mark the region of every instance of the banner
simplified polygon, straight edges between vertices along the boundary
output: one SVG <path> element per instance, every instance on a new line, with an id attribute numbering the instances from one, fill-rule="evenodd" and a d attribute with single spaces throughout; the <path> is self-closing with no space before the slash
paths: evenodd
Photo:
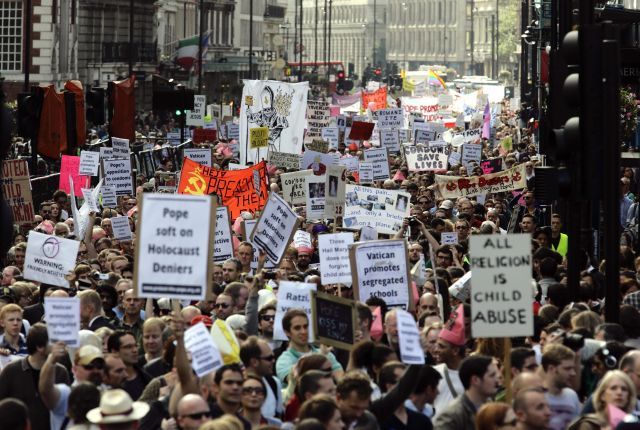
<path id="1" fill-rule="evenodd" d="M 409 216 L 409 206 L 410 194 L 405 192 L 352 185 L 347 184 L 346 188 L 345 203 L 345 213 L 343 221 L 343 227 L 359 230 L 363 226 L 374 227 L 378 233 L 389 234 L 393 235 L 401 229 L 404 218 Z"/>
<path id="2" fill-rule="evenodd" d="M 417 145 L 403 145 L 404 152 L 406 161 L 409 171 L 419 172 L 424 171 L 447 172 L 447 163 L 450 151 L 448 146 L 432 146 L 419 144 Z"/>
<path id="3" fill-rule="evenodd" d="M 4 160 L 2 167 L 2 174 L 0 178 L 0 183 L 2 186 L 3 195 L 13 214 L 13 222 L 16 224 L 29 224 L 33 223 L 35 214 L 32 197 L 28 164 L 26 160 Z"/>
<path id="4" fill-rule="evenodd" d="M 490 193 L 497 193 L 526 188 L 526 182 L 525 165 L 521 164 L 508 170 L 492 174 L 487 175 L 467 177 L 435 175 L 435 183 L 441 195 L 444 199 L 455 199 L 461 197 L 470 197 Z"/>
<path id="5" fill-rule="evenodd" d="M 307 102 L 308 82 L 297 83 L 293 84 L 275 81 L 245 80 L 241 103 L 239 140 L 240 138 L 240 164 L 256 163 L 267 157 L 267 148 L 250 149 L 249 144 L 249 129 L 256 127 L 269 127 L 269 133 L 268 150 L 297 154 L 301 153 L 305 123 L 305 117 Z"/>
<path id="6" fill-rule="evenodd" d="M 315 138 L 322 138 L 322 129 L 329 126 L 330 120 L 329 103 L 322 101 L 307 101 L 307 129 L 304 140 L 306 142 L 310 142 Z"/>
<path id="7" fill-rule="evenodd" d="M 230 171 L 211 168 L 204 166 L 185 157 L 182 169 L 177 194 L 201 195 L 206 194 L 217 194 L 221 200 L 221 204 L 228 207 L 234 221 L 243 210 L 253 213 L 264 208 L 268 195 L 268 185 L 266 167 L 266 162 L 261 162 L 246 169 Z M 258 189 L 254 180 L 254 172 L 258 172 Z"/>
<path id="8" fill-rule="evenodd" d="M 440 107 L 436 97 L 401 97 L 401 105 L 404 111 L 405 118 L 408 120 L 409 115 L 412 113 L 420 113 L 424 117 L 425 121 L 433 121 L 439 118 L 438 112 Z"/>
<path id="9" fill-rule="evenodd" d="M 381 109 L 385 109 L 387 106 L 387 88 L 386 86 L 372 92 L 368 92 L 362 91 L 362 109 L 366 110 L 370 108 L 372 112 Z"/>

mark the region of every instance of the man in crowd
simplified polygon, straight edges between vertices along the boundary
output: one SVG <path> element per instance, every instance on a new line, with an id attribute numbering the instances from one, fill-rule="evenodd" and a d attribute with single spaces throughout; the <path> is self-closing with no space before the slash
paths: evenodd
<path id="1" fill-rule="evenodd" d="M 275 361 L 275 357 L 267 342 L 255 336 L 251 336 L 241 345 L 240 354 L 241 359 L 245 368 L 245 372 L 261 378 L 267 388 L 266 397 L 262 407 L 262 415 L 266 417 L 275 417 L 282 414 L 284 410 L 282 399 L 282 386 L 279 379 L 273 376 L 273 366 Z"/>
<path id="2" fill-rule="evenodd" d="M 133 333 L 128 331 L 118 330 L 108 338 L 108 353 L 117 353 L 126 367 L 126 372 L 127 376 L 122 388 L 134 399 L 138 399 L 144 390 L 145 386 L 151 381 L 151 377 L 139 366 L 139 360 L 138 347 Z"/>
<path id="3" fill-rule="evenodd" d="M 577 393 L 569 386 L 576 375 L 576 355 L 570 348 L 558 343 L 546 346 L 542 358 L 542 366 L 545 373 L 544 382 L 544 386 L 547 390 L 546 395 L 547 402 L 551 412 L 550 428 L 554 430 L 559 430 L 566 429 L 567 425 L 579 415 L 581 409 L 581 405 Z"/>

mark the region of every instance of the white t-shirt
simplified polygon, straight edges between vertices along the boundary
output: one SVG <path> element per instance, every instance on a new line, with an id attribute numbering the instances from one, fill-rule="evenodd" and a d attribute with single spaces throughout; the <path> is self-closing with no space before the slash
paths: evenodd
<path id="1" fill-rule="evenodd" d="M 464 388 L 460 379 L 458 370 L 448 369 L 444 363 L 433 366 L 441 375 L 442 379 L 439 381 L 438 388 L 439 393 L 434 402 L 435 413 L 434 418 L 438 416 L 441 412 L 447 408 L 450 402 L 458 396 L 464 393 Z M 455 396 L 451 391 L 445 375 L 445 369 L 448 374 L 455 392 Z"/>
<path id="2" fill-rule="evenodd" d="M 57 403 L 54 408 L 50 410 L 50 430 L 59 430 L 66 416 L 68 405 L 68 399 L 71 391 L 71 387 L 65 384 L 60 383 L 54 385 L 59 391 L 59 398 Z"/>
<path id="3" fill-rule="evenodd" d="M 549 428 L 555 430 L 564 430 L 580 413 L 582 407 L 576 392 L 570 388 L 564 388 L 559 395 L 553 395 L 547 392 L 545 395 L 551 411 L 551 416 Z"/>

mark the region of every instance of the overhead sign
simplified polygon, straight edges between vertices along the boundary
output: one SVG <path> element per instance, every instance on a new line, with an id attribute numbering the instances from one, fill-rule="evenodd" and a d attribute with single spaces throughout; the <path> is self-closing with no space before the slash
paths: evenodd
<path id="1" fill-rule="evenodd" d="M 164 297 L 189 300 L 204 300 L 211 283 L 211 263 L 213 254 L 216 202 L 211 196 L 193 196 L 174 194 L 153 194 L 143 193 L 139 208 L 138 242 L 136 248 L 134 279 L 134 285 L 137 290 L 137 298 L 160 298 Z"/>
<path id="2" fill-rule="evenodd" d="M 355 301 L 327 294 L 311 291 L 312 320 L 314 328 L 314 332 L 318 341 L 324 344 L 347 350 L 351 350 L 355 342 L 355 333 L 358 321 Z"/>
<path id="3" fill-rule="evenodd" d="M 72 240 L 31 231 L 28 238 L 24 267 L 24 276 L 25 280 L 30 280 L 63 287 L 68 287 L 69 283 L 66 277 L 75 267 L 79 246 L 79 241 Z"/>
<path id="4" fill-rule="evenodd" d="M 2 174 L 0 177 L 0 183 L 2 186 L 2 193 L 13 214 L 13 224 L 33 224 L 35 214 L 32 200 L 31 187 L 28 165 L 26 160 L 5 160 L 2 164 Z"/>
<path id="5" fill-rule="evenodd" d="M 349 256 L 349 246 L 354 243 L 353 233 L 344 232 L 346 233 L 324 234 L 318 236 L 318 243 L 320 263 L 321 280 L 323 285 L 341 283 L 347 285 L 351 285 L 352 281 L 352 271 Z"/>

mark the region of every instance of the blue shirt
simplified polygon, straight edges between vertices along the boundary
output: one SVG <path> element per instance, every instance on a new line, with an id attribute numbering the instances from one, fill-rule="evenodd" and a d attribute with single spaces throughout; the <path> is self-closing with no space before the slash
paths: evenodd
<path id="1" fill-rule="evenodd" d="M 0 335 L 0 348 L 8 349 L 11 353 L 11 355 L 15 355 L 21 357 L 25 357 L 29 356 L 27 347 L 26 340 L 23 334 L 19 332 L 19 337 L 18 348 L 16 349 L 12 346 L 5 340 L 4 335 Z"/>

